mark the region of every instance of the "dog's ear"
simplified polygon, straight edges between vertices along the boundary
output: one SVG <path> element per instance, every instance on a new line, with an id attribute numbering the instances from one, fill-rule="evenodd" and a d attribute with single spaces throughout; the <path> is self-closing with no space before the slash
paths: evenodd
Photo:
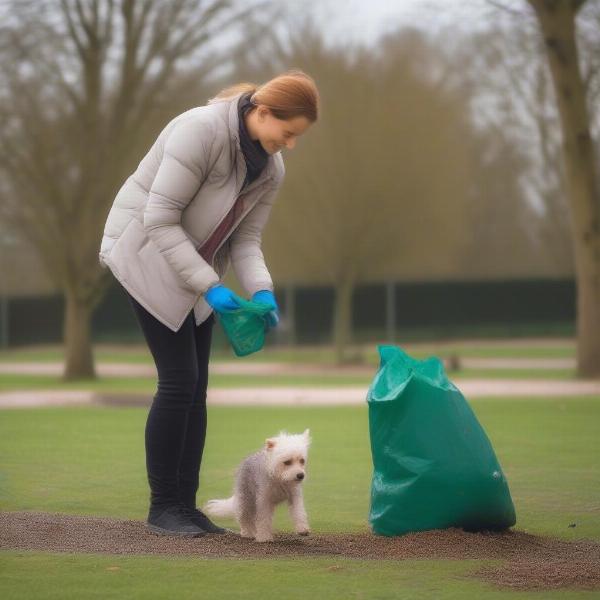
<path id="1" fill-rule="evenodd" d="M 274 438 L 267 438 L 265 442 L 265 446 L 266 450 L 271 450 L 275 447 L 276 443 L 276 439 Z"/>

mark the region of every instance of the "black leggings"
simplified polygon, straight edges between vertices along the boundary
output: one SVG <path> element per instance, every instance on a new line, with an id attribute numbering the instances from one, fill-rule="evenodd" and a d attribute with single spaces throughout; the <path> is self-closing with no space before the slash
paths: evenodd
<path id="1" fill-rule="evenodd" d="M 160 322 L 127 293 L 129 299 L 155 362 L 158 374 L 158 385 L 147 419 L 145 434 L 146 464 L 150 491 L 151 508 L 160 508 L 180 502 L 195 508 L 195 498 L 199 483 L 199 473 L 205 441 L 207 420 L 206 395 L 210 349 L 214 315 L 196 327 L 192 310 L 179 330 L 174 332 Z"/>

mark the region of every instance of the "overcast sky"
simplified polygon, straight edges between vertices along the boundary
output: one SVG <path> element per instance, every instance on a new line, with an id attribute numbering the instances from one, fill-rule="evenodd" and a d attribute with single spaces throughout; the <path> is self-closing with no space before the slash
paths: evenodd
<path id="1" fill-rule="evenodd" d="M 484 13 L 489 13 L 492 7 L 487 0 L 323 0 L 308 2 L 301 0 L 285 0 L 290 10 L 299 10 L 306 9 L 314 15 L 327 33 L 336 40 L 345 40 L 368 45 L 374 44 L 381 35 L 395 30 L 402 26 L 413 25 L 433 33 L 439 28 L 449 24 L 460 25 L 469 29 L 474 29 L 483 24 L 482 17 Z M 521 0 L 503 0 L 503 4 L 509 6 L 522 6 Z"/>

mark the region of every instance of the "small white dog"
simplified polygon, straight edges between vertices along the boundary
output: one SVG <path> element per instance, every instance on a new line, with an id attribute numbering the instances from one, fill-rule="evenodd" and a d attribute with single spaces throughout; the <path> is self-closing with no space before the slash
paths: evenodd
<path id="1" fill-rule="evenodd" d="M 219 499 L 209 500 L 203 510 L 211 516 L 220 517 L 234 516 L 240 527 L 241 537 L 254 538 L 258 542 L 266 542 L 273 541 L 272 520 L 276 505 L 287 499 L 290 515 L 297 533 L 306 536 L 310 532 L 302 494 L 302 483 L 305 479 L 308 448 L 310 444 L 309 428 L 301 434 L 289 434 L 282 432 L 277 436 L 266 440 L 265 445 L 261 450 L 247 457 L 239 466 L 236 475 L 233 496 L 227 499 Z"/>

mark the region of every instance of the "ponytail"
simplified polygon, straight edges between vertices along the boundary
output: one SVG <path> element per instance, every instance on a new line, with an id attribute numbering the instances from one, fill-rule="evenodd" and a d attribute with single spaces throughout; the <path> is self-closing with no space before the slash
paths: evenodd
<path id="1" fill-rule="evenodd" d="M 250 93 L 254 94 L 258 88 L 256 84 L 245 82 L 233 85 L 222 90 L 213 98 L 209 99 L 208 104 L 212 104 L 218 102 L 227 101 L 242 93 Z"/>
<path id="2" fill-rule="evenodd" d="M 310 76 L 299 70 L 290 70 L 272 79 L 260 86 L 250 83 L 240 83 L 224 89 L 216 96 L 209 100 L 209 104 L 229 100 L 242 93 L 252 93 L 251 100 L 253 104 L 266 106 L 277 119 L 288 120 L 298 116 L 305 116 L 310 122 L 314 122 L 318 119 L 319 107 L 319 95 L 315 82 Z"/>

